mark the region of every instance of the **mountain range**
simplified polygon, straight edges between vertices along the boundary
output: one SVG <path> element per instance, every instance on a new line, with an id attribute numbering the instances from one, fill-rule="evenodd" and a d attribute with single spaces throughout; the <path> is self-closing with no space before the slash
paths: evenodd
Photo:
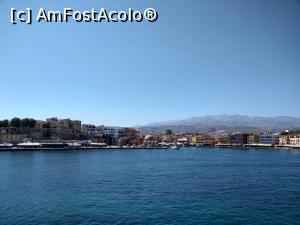
<path id="1" fill-rule="evenodd" d="M 205 132 L 212 133 L 224 131 L 231 131 L 248 132 L 269 130 L 276 131 L 280 131 L 288 129 L 293 130 L 300 130 L 300 117 L 281 116 L 273 117 L 252 116 L 238 115 L 210 115 L 206 116 L 201 116 L 195 117 L 179 120 L 174 120 L 151 123 L 143 126 L 139 126 L 140 131 L 151 132 L 149 131 L 158 132 L 163 131 L 167 129 L 171 129 L 177 132 Z"/>

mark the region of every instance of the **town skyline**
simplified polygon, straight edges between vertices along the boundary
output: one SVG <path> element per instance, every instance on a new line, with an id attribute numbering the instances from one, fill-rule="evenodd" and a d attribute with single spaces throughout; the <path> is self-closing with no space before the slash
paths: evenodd
<path id="1" fill-rule="evenodd" d="M 27 149 L 46 150 L 87 149 L 110 148 L 135 148 L 140 149 L 147 148 L 152 149 L 167 148 L 176 149 L 179 147 L 201 147 L 205 146 L 228 147 L 243 147 L 247 148 L 249 147 L 268 148 L 279 147 L 300 148 L 300 139 L 299 130 L 295 129 L 281 129 L 276 131 L 267 129 L 263 130 L 242 131 L 234 128 L 230 131 L 225 129 L 211 129 L 204 131 L 197 130 L 186 132 L 187 131 L 179 132 L 166 125 L 163 130 L 149 131 L 131 127 L 125 127 L 99 126 L 91 124 L 84 124 L 81 120 L 61 119 L 55 117 L 44 120 L 38 120 L 26 118 L 22 119 L 18 118 L 14 118 L 10 120 L 0 120 L 0 148 L 5 151 L 10 150 L 23 150 Z M 291 122 L 293 122 L 293 118 L 290 118 Z M 300 124 L 300 120 L 295 122 Z"/>

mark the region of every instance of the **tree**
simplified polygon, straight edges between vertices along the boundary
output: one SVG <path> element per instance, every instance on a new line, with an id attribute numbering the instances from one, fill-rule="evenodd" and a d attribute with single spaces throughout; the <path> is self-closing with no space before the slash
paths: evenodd
<path id="1" fill-rule="evenodd" d="M 36 120 L 29 118 L 24 118 L 26 119 L 22 119 L 21 122 L 21 126 L 25 128 L 31 128 L 35 127 L 36 121 Z"/>
<path id="2" fill-rule="evenodd" d="M 0 127 L 9 127 L 9 121 L 7 120 L 1 120 L 0 123 Z"/>
<path id="3" fill-rule="evenodd" d="M 10 122 L 10 126 L 13 127 L 20 128 L 22 123 L 21 124 L 21 119 L 19 118 L 13 118 Z"/>

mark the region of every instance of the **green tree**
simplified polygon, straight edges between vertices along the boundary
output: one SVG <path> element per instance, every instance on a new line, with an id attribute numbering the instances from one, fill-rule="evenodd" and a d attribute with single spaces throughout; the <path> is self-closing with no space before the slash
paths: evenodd
<path id="1" fill-rule="evenodd" d="M 0 123 L 0 127 L 9 127 L 9 121 L 7 120 L 1 120 Z"/>
<path id="2" fill-rule="evenodd" d="M 25 128 L 31 128 L 35 127 L 36 121 L 36 120 L 29 118 L 24 118 L 26 119 L 22 119 L 21 122 L 21 126 Z"/>
<path id="3" fill-rule="evenodd" d="M 10 126 L 13 127 L 20 128 L 22 123 L 20 122 L 22 122 L 20 118 L 13 118 L 10 122 Z"/>

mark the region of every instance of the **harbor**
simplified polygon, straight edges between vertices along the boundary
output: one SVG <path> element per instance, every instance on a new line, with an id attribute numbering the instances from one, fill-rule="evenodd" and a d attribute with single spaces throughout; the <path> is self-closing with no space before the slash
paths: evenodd
<path id="1" fill-rule="evenodd" d="M 267 149 L 290 150 L 296 149 L 300 151 L 300 147 L 290 146 L 274 145 L 276 146 L 263 144 L 249 145 L 248 144 L 244 145 L 219 144 L 217 145 L 201 145 L 179 146 L 175 145 L 165 146 L 150 147 L 140 146 L 109 146 L 104 144 L 98 145 L 99 144 L 89 145 L 83 145 L 80 143 L 73 144 L 55 143 L 48 144 L 32 143 L 23 143 L 18 145 L 8 144 L 0 144 L 0 152 L 5 152 L 12 151 L 10 152 L 21 151 L 69 151 L 100 150 L 158 150 L 165 150 L 188 149 L 195 149 L 193 150 L 202 149 L 241 149 L 245 150 L 262 149 L 269 150 Z"/>

